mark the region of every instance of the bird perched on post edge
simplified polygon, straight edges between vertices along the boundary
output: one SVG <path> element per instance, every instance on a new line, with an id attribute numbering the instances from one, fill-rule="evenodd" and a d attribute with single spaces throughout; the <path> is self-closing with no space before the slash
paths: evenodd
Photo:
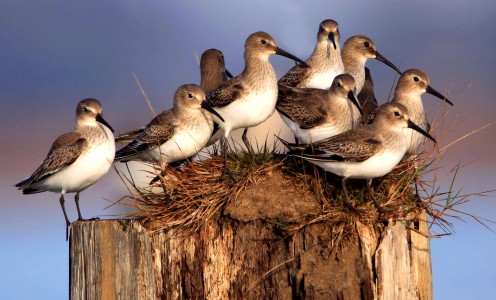
<path id="1" fill-rule="evenodd" d="M 66 240 L 68 236 L 68 229 L 71 224 L 66 212 L 64 194 L 76 192 L 75 199 L 78 215 L 78 220 L 83 220 L 79 204 L 79 193 L 92 185 L 108 172 L 113 162 L 115 151 L 115 145 L 112 127 L 102 117 L 102 106 L 98 100 L 88 98 L 79 102 L 76 109 L 76 125 L 74 131 L 59 136 L 52 145 L 45 159 L 30 177 L 14 185 L 25 194 L 31 194 L 49 191 L 61 194 L 59 201 L 66 221 Z"/>

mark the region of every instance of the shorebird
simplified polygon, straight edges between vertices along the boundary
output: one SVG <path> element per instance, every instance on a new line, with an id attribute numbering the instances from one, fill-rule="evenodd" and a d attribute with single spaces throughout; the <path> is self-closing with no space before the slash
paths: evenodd
<path id="1" fill-rule="evenodd" d="M 362 124 L 365 125 L 371 123 L 373 115 L 376 110 L 378 106 L 374 91 L 374 85 L 372 77 L 369 69 L 365 66 L 365 78 L 363 86 L 358 96 L 358 100 L 361 105 L 363 114 L 362 115 Z"/>
<path id="2" fill-rule="evenodd" d="M 223 120 L 221 116 L 214 111 L 205 100 L 205 93 L 199 86 L 192 84 L 187 84 L 181 86 L 176 90 L 172 109 L 165 111 L 158 115 L 137 135 L 133 141 L 116 152 L 115 161 L 125 162 L 134 161 L 153 162 L 164 166 L 171 163 L 191 157 L 199 151 L 204 148 L 213 131 L 213 121 L 210 112 L 214 114 L 221 120 Z"/>
<path id="3" fill-rule="evenodd" d="M 434 138 L 417 125 L 410 119 L 407 108 L 403 104 L 390 102 L 382 105 L 378 109 L 374 123 L 358 127 L 321 141 L 308 145 L 291 144 L 281 140 L 285 146 L 290 149 L 290 154 L 304 159 L 320 167 L 326 171 L 333 173 L 342 177 L 342 187 L 345 193 L 346 199 L 345 203 L 348 207 L 353 208 L 346 186 L 346 181 L 350 178 L 367 180 L 367 188 L 378 210 L 382 211 L 381 207 L 375 199 L 372 188 L 372 179 L 386 175 L 399 163 L 404 156 L 408 148 L 408 143 L 405 131 L 415 130 L 435 142 Z"/>
<path id="4" fill-rule="evenodd" d="M 312 88 L 329 89 L 335 76 L 344 73 L 344 65 L 341 57 L 340 38 L 338 23 L 330 18 L 321 22 L 318 30 L 316 47 L 310 57 L 305 63 L 312 68 L 309 68 L 304 65 L 297 65 L 288 71 L 278 82 L 281 85 L 302 88 Z"/>
<path id="5" fill-rule="evenodd" d="M 310 88 L 299 89 L 280 85 L 279 88 L 278 103 L 276 107 L 281 117 L 291 130 L 299 142 L 306 144 L 310 144 L 318 141 L 338 134 L 351 129 L 353 124 L 352 113 L 352 106 L 355 106 L 360 112 L 361 109 L 355 95 L 355 81 L 351 75 L 346 74 L 342 74 L 335 77 L 329 90 Z"/>
<path id="6" fill-rule="evenodd" d="M 453 103 L 429 85 L 429 79 L 427 75 L 421 71 L 416 69 L 408 69 L 400 77 L 397 84 L 392 102 L 396 103 L 400 103 L 407 107 L 412 121 L 419 125 L 423 130 L 429 132 L 430 130 L 430 125 L 427 120 L 422 101 L 421 96 L 426 92 L 435 96 L 453 106 Z M 407 154 L 413 155 L 417 153 L 419 146 L 425 139 L 423 136 L 415 132 L 410 131 L 408 134 L 408 142 L 409 144 Z"/>
<path id="7" fill-rule="evenodd" d="M 68 229 L 71 224 L 66 212 L 64 194 L 76 192 L 75 199 L 78 215 L 78 221 L 83 220 L 79 205 L 79 193 L 92 185 L 108 172 L 112 164 L 115 152 L 115 145 L 112 127 L 101 117 L 102 107 L 99 101 L 95 99 L 84 99 L 78 103 L 76 110 L 76 125 L 74 131 L 59 136 L 52 145 L 45 159 L 30 177 L 14 185 L 25 194 L 33 194 L 48 191 L 62 194 L 59 199 L 66 222 L 66 239 L 68 235 Z"/>
<path id="8" fill-rule="evenodd" d="M 200 70 L 201 78 L 200 85 L 205 92 L 207 94 L 217 87 L 223 82 L 234 76 L 225 68 L 224 54 L 220 50 L 216 49 L 209 49 L 204 51 L 201 57 L 200 62 Z M 219 124 L 214 122 L 214 127 L 213 132 L 215 133 L 219 128 Z M 217 147 L 214 148 L 214 153 L 217 153 Z M 177 162 L 179 165 L 183 162 Z M 210 147 L 210 144 L 206 145 Z"/>
<path id="9" fill-rule="evenodd" d="M 240 128 L 245 128 L 243 135 L 243 140 L 248 150 L 252 150 L 246 136 L 248 128 L 255 126 L 263 122 L 267 119 L 274 113 L 278 92 L 276 76 L 275 72 L 269 60 L 269 56 L 276 54 L 284 56 L 306 65 L 302 60 L 287 52 L 278 47 L 275 41 L 268 33 L 262 32 L 255 32 L 248 37 L 245 43 L 245 49 L 244 53 L 245 67 L 241 74 L 223 83 L 207 95 L 207 100 L 218 113 L 224 118 L 225 122 L 221 122 L 214 120 L 220 125 L 220 129 L 213 135 L 208 144 L 212 144 L 223 137 L 222 146 L 224 161 L 224 173 L 229 173 L 227 166 L 227 143 L 226 139 L 232 130 Z"/>
<path id="10" fill-rule="evenodd" d="M 402 72 L 392 63 L 377 51 L 377 48 L 374 42 L 368 37 L 361 35 L 356 35 L 347 39 L 344 44 L 341 52 L 345 73 L 352 75 L 354 77 L 356 84 L 357 94 L 361 93 L 365 80 L 365 65 L 368 59 L 372 58 L 382 62 L 393 69 L 399 74 Z"/>
<path id="11" fill-rule="evenodd" d="M 220 50 L 216 49 L 208 49 L 201 54 L 200 65 L 200 69 L 201 77 L 200 86 L 204 91 L 207 94 L 215 88 L 221 83 L 228 79 L 233 77 L 232 75 L 225 67 L 224 55 Z"/>
<path id="12" fill-rule="evenodd" d="M 378 52 L 375 43 L 368 37 L 361 35 L 356 35 L 347 39 L 344 44 L 341 53 L 344 65 L 345 73 L 352 75 L 354 77 L 356 84 L 356 93 L 360 94 L 365 82 L 365 65 L 368 59 L 373 58 L 382 62 L 393 69 L 400 74 L 402 73 L 397 67 Z M 353 118 L 354 120 L 353 127 L 355 127 L 361 122 L 361 116 L 358 110 L 354 107 L 353 112 Z M 361 106 L 363 109 L 364 100 L 358 97 Z"/>

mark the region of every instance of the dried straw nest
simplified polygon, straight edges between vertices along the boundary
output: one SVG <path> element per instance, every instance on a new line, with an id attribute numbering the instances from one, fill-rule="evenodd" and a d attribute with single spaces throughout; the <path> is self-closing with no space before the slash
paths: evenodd
<path id="1" fill-rule="evenodd" d="M 188 231 L 194 231 L 213 218 L 229 216 L 242 221 L 249 221 L 250 209 L 261 213 L 252 218 L 260 218 L 277 225 L 289 234 L 314 223 L 325 222 L 341 228 L 354 225 L 358 220 L 363 224 L 374 222 L 378 224 L 382 221 L 394 219 L 413 220 L 425 208 L 432 219 L 439 219 L 439 211 L 432 208 L 430 201 L 433 196 L 425 197 L 426 183 L 417 178 L 418 184 L 424 199 L 415 196 L 413 185 L 416 175 L 414 162 L 404 161 L 388 175 L 373 181 L 376 198 L 387 212 L 379 214 L 366 190 L 365 182 L 361 180 L 349 180 L 348 188 L 358 212 L 351 212 L 343 203 L 344 194 L 341 188 L 340 178 L 325 172 L 311 164 L 285 155 L 272 152 L 259 154 L 254 158 L 243 152 L 231 152 L 229 162 L 231 169 L 236 174 L 233 179 L 222 175 L 223 166 L 221 157 L 215 156 L 200 162 L 192 162 L 179 168 L 166 167 L 155 186 L 163 186 L 163 191 L 155 193 L 132 186 L 130 198 L 142 213 L 132 217 L 139 217 L 144 221 L 153 221 L 157 230 L 173 228 L 182 228 Z M 425 160 L 417 160 L 417 165 L 424 164 Z M 236 207 L 244 212 L 236 212 Z"/>

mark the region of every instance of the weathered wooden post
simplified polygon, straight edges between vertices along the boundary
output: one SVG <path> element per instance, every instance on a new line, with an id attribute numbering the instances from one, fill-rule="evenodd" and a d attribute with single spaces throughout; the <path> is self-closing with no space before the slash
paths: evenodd
<path id="1" fill-rule="evenodd" d="M 238 195 L 237 199 L 227 203 L 222 212 L 209 219 L 194 233 L 186 235 L 179 229 L 164 230 L 153 233 L 153 223 L 142 224 L 134 220 L 110 220 L 73 222 L 70 243 L 70 294 L 72 300 L 85 299 L 423 299 L 432 299 L 432 285 L 428 223 L 425 212 L 408 218 L 378 222 L 361 223 L 358 219 L 336 228 L 325 222 L 314 222 L 289 235 L 280 229 L 280 220 L 294 220 L 319 211 L 319 206 L 312 197 L 288 185 L 277 199 L 268 190 L 284 184 L 279 178 L 259 182 Z M 248 214 L 247 204 L 251 209 Z"/>

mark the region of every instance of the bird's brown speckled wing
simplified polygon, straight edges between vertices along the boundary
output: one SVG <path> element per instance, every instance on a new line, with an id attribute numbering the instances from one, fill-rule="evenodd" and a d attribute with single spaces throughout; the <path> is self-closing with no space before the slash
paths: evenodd
<path id="1" fill-rule="evenodd" d="M 279 79 L 278 83 L 285 86 L 292 87 L 301 87 L 301 83 L 304 82 L 308 75 L 308 66 L 304 66 L 300 64 L 297 64 L 291 69 L 282 77 Z"/>
<path id="2" fill-rule="evenodd" d="M 115 138 L 115 142 L 129 142 L 133 140 L 147 128 L 145 127 L 144 127 L 124 133 Z"/>
<path id="3" fill-rule="evenodd" d="M 360 162 L 366 160 L 375 154 L 382 146 L 382 141 L 378 139 L 372 138 L 368 135 L 361 134 L 363 127 L 361 127 L 354 130 L 344 132 L 340 134 L 327 139 L 321 140 L 313 145 L 314 149 L 325 152 L 325 155 L 319 155 L 322 160 L 331 160 L 351 162 Z"/>
<path id="4" fill-rule="evenodd" d="M 118 161 L 162 144 L 168 140 L 173 136 L 175 129 L 176 118 L 172 110 L 167 110 L 156 116 L 143 130 L 133 141 L 116 152 L 115 161 Z"/>
<path id="5" fill-rule="evenodd" d="M 335 136 L 317 142 L 309 145 L 300 145 L 283 142 L 290 150 L 289 154 L 306 158 L 313 160 L 328 161 L 351 162 L 361 162 L 366 160 L 378 152 L 382 146 L 382 142 L 380 139 L 372 138 L 368 135 L 360 133 L 364 130 L 365 126 L 349 131 L 347 131 Z"/>
<path id="6" fill-rule="evenodd" d="M 222 107 L 228 105 L 237 99 L 243 94 L 245 90 L 243 85 L 241 81 L 235 78 L 230 80 L 229 80 L 222 83 L 216 88 L 214 90 L 207 94 L 207 101 L 214 107 Z"/>
<path id="7" fill-rule="evenodd" d="M 42 163 L 29 178 L 15 185 L 21 189 L 25 188 L 30 184 L 39 181 L 57 172 L 67 166 L 71 165 L 81 154 L 88 146 L 88 141 L 76 132 L 71 132 L 62 135 L 57 138 L 52 145 L 45 159 Z"/>
<path id="8" fill-rule="evenodd" d="M 326 90 L 312 89 L 302 89 L 287 87 L 279 85 L 278 102 L 277 100 L 276 108 L 279 112 L 298 124 L 301 129 L 310 129 L 323 123 L 326 119 L 328 115 L 327 108 L 325 102 Z"/>

